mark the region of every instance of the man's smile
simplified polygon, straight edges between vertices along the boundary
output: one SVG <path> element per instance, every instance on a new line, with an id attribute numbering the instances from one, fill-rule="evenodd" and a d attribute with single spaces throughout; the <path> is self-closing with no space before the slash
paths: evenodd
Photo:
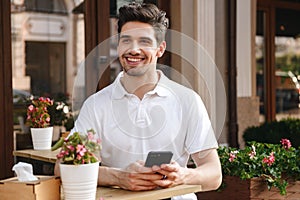
<path id="1" fill-rule="evenodd" d="M 130 57 L 126 58 L 128 61 L 133 62 L 139 62 L 143 60 L 142 58 L 131 58 Z"/>
<path id="2" fill-rule="evenodd" d="M 145 60 L 145 58 L 143 57 L 138 56 L 140 57 L 138 57 L 134 56 L 136 57 L 130 56 L 124 56 L 124 57 L 126 60 L 128 64 L 137 64 Z"/>

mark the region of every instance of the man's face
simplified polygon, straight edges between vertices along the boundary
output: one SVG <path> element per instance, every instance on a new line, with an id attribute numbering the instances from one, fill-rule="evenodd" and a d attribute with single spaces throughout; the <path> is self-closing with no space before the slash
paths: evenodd
<path id="1" fill-rule="evenodd" d="M 141 76 L 152 70 L 156 69 L 156 65 L 158 57 L 161 57 L 163 54 L 166 46 L 165 41 L 158 45 L 155 37 L 155 33 L 153 27 L 149 24 L 135 21 L 137 22 L 128 22 L 125 24 L 123 26 L 120 33 L 120 38 L 118 48 L 118 53 L 120 62 L 125 72 L 126 73 L 131 76 Z"/>

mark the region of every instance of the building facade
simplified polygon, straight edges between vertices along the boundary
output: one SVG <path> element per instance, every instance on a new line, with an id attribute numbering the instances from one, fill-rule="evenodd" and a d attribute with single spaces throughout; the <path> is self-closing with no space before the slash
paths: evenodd
<path id="1" fill-rule="evenodd" d="M 298 117 L 299 105 L 299 86 L 298 79 L 300 74 L 299 43 L 299 22 L 300 2 L 296 0 L 283 1 L 279 0 L 154 0 L 149 2 L 155 3 L 166 12 L 170 20 L 170 29 L 167 35 L 168 46 L 166 54 L 160 62 L 165 65 L 161 67 L 170 78 L 190 87 L 200 94 L 208 111 L 220 144 L 243 147 L 243 132 L 247 127 L 257 125 L 263 122 L 289 117 Z M 72 1 L 56 0 L 50 1 L 30 0 L 11 0 L 11 48 L 12 62 L 11 66 L 3 65 L 5 72 L 12 72 L 12 88 L 27 91 L 39 95 L 46 92 L 52 95 L 56 93 L 66 93 L 79 105 L 87 96 L 111 82 L 120 70 L 116 56 L 116 21 L 117 9 L 120 5 L 130 2 L 125 0 L 87 1 Z M 4 100 L 0 104 L 12 99 L 6 95 L 8 90 L 0 95 Z M 95 58 L 97 65 L 86 65 L 86 61 L 93 62 Z M 4 138 L 10 138 L 10 133 L 1 133 Z M 1 6 L 1 12 L 8 6 L 4 2 Z M 99 46 L 103 51 L 92 51 Z M 10 153 L 3 151 L 7 158 Z M 37 84 L 44 87 L 35 87 Z M 6 46 L 3 41 L 1 45 Z"/>

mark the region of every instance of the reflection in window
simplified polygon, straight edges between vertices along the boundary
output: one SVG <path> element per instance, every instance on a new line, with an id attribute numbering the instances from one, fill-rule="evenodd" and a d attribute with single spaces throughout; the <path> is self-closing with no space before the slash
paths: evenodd
<path id="1" fill-rule="evenodd" d="M 67 10 L 65 5 L 64 0 L 25 0 L 24 4 L 26 12 L 27 11 L 43 12 L 52 13 L 63 13 L 67 14 Z"/>
<path id="2" fill-rule="evenodd" d="M 257 95 L 259 98 L 260 105 L 259 108 L 260 113 L 259 122 L 261 123 L 265 121 L 266 108 L 265 83 L 265 75 L 266 61 L 265 56 L 266 58 L 265 52 L 266 54 L 265 45 L 265 34 L 264 30 L 265 22 L 265 13 L 262 11 L 258 11 L 257 14 L 257 34 L 255 40 L 255 44 L 256 44 L 255 48 L 256 58 L 256 89 Z"/>
<path id="3" fill-rule="evenodd" d="M 299 38 L 277 36 L 275 39 L 275 45 L 276 49 L 275 56 L 275 65 L 276 73 L 275 71 L 276 95 L 276 119 L 280 120 L 281 118 L 292 117 L 290 116 L 297 117 L 299 110 L 300 87 L 298 78 L 300 73 L 300 53 L 296 50 L 300 48 L 300 42 Z"/>
<path id="4" fill-rule="evenodd" d="M 294 117 L 299 118 L 300 116 L 299 107 L 300 99 L 300 86 L 299 82 L 300 70 L 300 50 L 300 40 L 299 36 L 300 32 L 299 24 L 298 20 L 300 16 L 299 10 L 282 9 L 277 8 L 276 11 L 276 21 L 275 52 L 275 74 L 276 96 L 276 119 L 279 120 L 283 118 L 290 117 Z"/>

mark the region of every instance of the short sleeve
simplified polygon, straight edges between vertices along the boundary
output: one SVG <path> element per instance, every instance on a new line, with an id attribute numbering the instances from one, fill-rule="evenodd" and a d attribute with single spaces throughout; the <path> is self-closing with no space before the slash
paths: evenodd
<path id="1" fill-rule="evenodd" d="M 187 134 L 185 143 L 187 151 L 191 154 L 196 152 L 218 147 L 218 145 L 213 128 L 212 127 L 207 111 L 199 95 L 195 93 L 191 102 L 188 114 L 187 130 Z"/>

